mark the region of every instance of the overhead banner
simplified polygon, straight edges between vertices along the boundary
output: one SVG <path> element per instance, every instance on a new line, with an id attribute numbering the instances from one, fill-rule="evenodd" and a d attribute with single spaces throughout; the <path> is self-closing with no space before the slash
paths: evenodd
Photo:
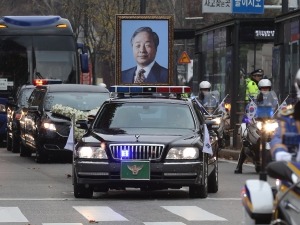
<path id="1" fill-rule="evenodd" d="M 263 14 L 264 12 L 264 0 L 203 0 L 202 3 L 202 12 L 205 13 L 221 13 L 240 14 Z"/>
<path id="2" fill-rule="evenodd" d="M 202 12 L 205 13 L 232 13 L 232 1 L 234 0 L 203 0 L 202 3 Z"/>

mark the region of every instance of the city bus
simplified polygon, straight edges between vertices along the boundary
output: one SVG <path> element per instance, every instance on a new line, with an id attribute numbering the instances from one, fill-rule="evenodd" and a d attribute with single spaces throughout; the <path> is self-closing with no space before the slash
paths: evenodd
<path id="1" fill-rule="evenodd" d="M 14 97 L 22 85 L 28 84 L 32 84 L 35 79 L 55 79 L 60 80 L 64 83 L 80 83 L 80 75 L 83 73 L 88 73 L 88 55 L 84 46 L 76 42 L 73 30 L 68 19 L 63 18 L 59 16 L 4 16 L 0 18 L 0 138 L 5 134 L 5 128 L 6 124 L 5 119 L 5 107 L 8 97 Z"/>

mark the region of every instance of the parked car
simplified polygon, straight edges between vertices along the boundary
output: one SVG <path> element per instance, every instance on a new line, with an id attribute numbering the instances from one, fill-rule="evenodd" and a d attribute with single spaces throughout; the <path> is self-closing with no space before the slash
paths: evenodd
<path id="1" fill-rule="evenodd" d="M 20 145 L 20 121 L 25 114 L 27 113 L 28 105 L 28 99 L 32 92 L 35 87 L 34 85 L 23 85 L 17 93 L 16 98 L 17 99 L 13 99 L 11 96 L 8 100 L 7 107 L 7 144 L 6 146 L 8 151 L 17 152 L 19 152 L 20 148 L 19 143 Z"/>
<path id="2" fill-rule="evenodd" d="M 7 99 L 5 98 L 1 98 L 0 96 L 0 147 L 5 146 L 6 136 L 6 125 L 7 121 L 6 110 Z"/>
<path id="3" fill-rule="evenodd" d="M 198 104 L 195 99 L 181 98 L 183 89 L 191 90 L 189 87 L 175 87 L 113 86 L 111 91 L 116 92 L 117 97 L 105 101 L 91 124 L 86 121 L 78 121 L 76 124 L 87 131 L 83 138 L 76 144 L 73 158 L 72 171 L 74 194 L 75 198 L 92 197 L 94 192 L 106 192 L 112 189 L 140 188 L 142 190 L 152 190 L 173 188 L 178 189 L 188 185 L 190 198 L 206 198 L 208 192 L 218 192 L 218 161 L 217 157 L 218 145 L 216 135 L 212 130 L 210 136 L 204 134 L 207 130 L 204 117 Z M 209 153 L 205 148 L 211 149 Z"/>
<path id="4" fill-rule="evenodd" d="M 82 112 L 88 112 L 96 108 L 101 106 L 104 101 L 109 97 L 109 91 L 103 87 L 94 85 L 72 84 L 53 84 L 47 85 L 37 86 L 33 91 L 28 101 L 29 105 L 28 110 L 23 123 L 21 123 L 21 129 L 20 156 L 30 156 L 35 152 L 35 158 L 38 163 L 46 162 L 50 156 L 59 154 L 72 156 L 72 152 L 64 148 L 70 133 L 72 115 L 79 111 Z M 60 112 L 54 111 L 53 110 L 56 105 L 61 109 Z"/>

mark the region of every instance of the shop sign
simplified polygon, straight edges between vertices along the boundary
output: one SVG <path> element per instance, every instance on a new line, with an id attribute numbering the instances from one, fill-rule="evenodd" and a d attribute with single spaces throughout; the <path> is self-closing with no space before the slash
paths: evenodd
<path id="1" fill-rule="evenodd" d="M 232 13 L 235 14 L 263 14 L 264 12 L 264 0 L 233 0 L 232 7 Z"/>
<path id="2" fill-rule="evenodd" d="M 232 1 L 234 0 L 203 0 L 202 3 L 202 12 L 205 13 L 232 13 Z"/>
<path id="3" fill-rule="evenodd" d="M 255 30 L 255 36 L 254 34 L 255 39 L 270 39 L 270 40 L 274 39 L 275 33 L 275 31 L 273 30 Z"/>

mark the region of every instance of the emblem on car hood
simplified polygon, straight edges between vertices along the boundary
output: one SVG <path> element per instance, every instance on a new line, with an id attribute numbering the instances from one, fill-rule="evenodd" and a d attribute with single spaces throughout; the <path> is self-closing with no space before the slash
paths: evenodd
<path id="1" fill-rule="evenodd" d="M 140 136 L 140 135 L 135 135 L 136 141 L 136 142 L 140 141 L 138 140 Z"/>
<path id="2" fill-rule="evenodd" d="M 128 164 L 127 167 L 132 173 L 132 175 L 138 175 L 139 171 L 143 168 L 143 165 L 139 166 L 135 165 L 130 166 Z"/>

